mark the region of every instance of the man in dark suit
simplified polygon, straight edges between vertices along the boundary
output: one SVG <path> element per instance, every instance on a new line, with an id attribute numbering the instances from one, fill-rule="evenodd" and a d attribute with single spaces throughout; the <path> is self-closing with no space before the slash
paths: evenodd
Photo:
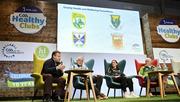
<path id="1" fill-rule="evenodd" d="M 61 78 L 62 75 L 63 77 L 63 71 L 65 67 L 61 61 L 61 52 L 57 51 L 55 51 L 52 53 L 52 57 L 44 62 L 43 68 L 41 74 L 43 75 L 43 79 L 45 83 L 44 86 L 44 95 L 46 102 L 51 102 L 51 95 L 53 100 L 54 101 L 58 101 L 60 96 L 61 100 L 62 99 L 64 98 L 65 92 L 64 88 L 65 86 L 65 81 L 66 83 L 65 79 Z M 52 85 L 53 83 L 57 83 L 59 87 L 60 88 L 57 88 L 52 94 Z"/>

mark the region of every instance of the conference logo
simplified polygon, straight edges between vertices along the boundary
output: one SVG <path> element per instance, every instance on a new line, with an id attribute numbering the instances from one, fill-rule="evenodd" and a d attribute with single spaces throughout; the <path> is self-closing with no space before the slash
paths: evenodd
<path id="1" fill-rule="evenodd" d="M 12 58 L 19 54 L 23 54 L 25 53 L 19 50 L 18 49 L 14 44 L 8 44 L 6 45 L 2 48 L 2 54 L 7 58 Z"/>
<path id="2" fill-rule="evenodd" d="M 73 37 L 73 42 L 76 47 L 83 47 L 85 45 L 86 39 L 86 33 L 84 32 L 74 32 L 72 33 Z"/>
<path id="3" fill-rule="evenodd" d="M 35 49 L 35 53 L 37 56 L 38 57 L 42 59 L 43 59 L 47 58 L 49 54 L 49 50 L 48 47 L 44 46 L 40 46 Z"/>
<path id="4" fill-rule="evenodd" d="M 73 27 L 78 28 L 76 29 L 80 29 L 85 28 L 86 22 L 86 16 L 85 15 L 80 13 L 74 13 L 76 12 L 72 13 L 72 21 Z"/>
<path id="5" fill-rule="evenodd" d="M 14 25 L 17 30 L 23 33 L 29 34 L 33 34 L 38 32 L 44 27 L 42 26 L 46 26 L 46 17 L 45 17 L 40 9 L 36 7 L 32 6 L 23 6 L 19 8 L 18 8 L 14 13 L 10 15 L 10 23 Z"/>
<path id="6" fill-rule="evenodd" d="M 120 17 L 119 15 L 111 15 L 111 23 L 113 28 L 117 29 L 119 26 L 121 22 Z"/>
<path id="7" fill-rule="evenodd" d="M 179 41 L 180 35 L 180 28 L 176 24 L 175 20 L 169 19 L 162 19 L 157 27 L 157 33 L 167 42 L 171 43 L 175 43 Z"/>
<path id="8" fill-rule="evenodd" d="M 140 44 L 136 43 L 133 43 L 132 46 L 132 50 L 136 52 L 140 52 L 141 50 Z"/>
<path id="9" fill-rule="evenodd" d="M 161 50 L 159 53 L 159 56 L 162 61 L 165 62 L 170 59 L 172 58 L 172 56 L 168 54 L 169 53 L 165 50 Z"/>

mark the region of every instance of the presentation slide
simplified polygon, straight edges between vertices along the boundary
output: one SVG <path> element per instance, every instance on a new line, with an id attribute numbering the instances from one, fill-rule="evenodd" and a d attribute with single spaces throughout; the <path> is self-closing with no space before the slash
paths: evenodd
<path id="1" fill-rule="evenodd" d="M 123 10 L 106 8 L 95 7 L 85 6 L 76 5 L 64 4 L 58 4 L 58 20 L 57 27 L 58 25 L 57 36 L 57 49 L 61 51 L 62 52 L 67 52 L 100 53 L 109 53 L 130 54 L 144 54 L 141 30 L 140 22 L 139 13 L 138 11 Z"/>

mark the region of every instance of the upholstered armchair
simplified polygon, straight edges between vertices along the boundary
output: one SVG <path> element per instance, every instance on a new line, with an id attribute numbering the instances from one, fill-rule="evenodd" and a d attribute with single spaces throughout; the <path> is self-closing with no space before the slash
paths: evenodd
<path id="1" fill-rule="evenodd" d="M 43 78 L 41 74 L 41 71 L 43 67 L 44 61 L 45 60 L 38 58 L 34 53 L 33 56 L 33 65 L 34 63 L 33 68 L 33 73 L 31 75 L 34 79 L 34 95 L 32 99 L 33 102 L 40 88 L 41 89 L 43 90 L 44 88 L 44 83 Z M 53 83 L 53 89 L 57 88 L 59 86 L 55 83 Z M 62 77 L 65 79 L 67 78 L 67 75 L 64 74 Z M 44 98 L 43 99 L 44 101 Z"/>
<path id="2" fill-rule="evenodd" d="M 84 82 L 81 80 L 81 76 L 75 76 L 73 80 L 73 84 L 74 90 L 72 98 L 73 99 L 77 89 L 80 89 L 80 100 L 82 97 L 82 90 L 86 90 Z M 85 62 L 85 64 L 88 68 L 89 70 L 93 70 L 94 63 L 94 59 L 90 59 L 89 61 Z M 72 64 L 76 63 L 75 62 L 71 57 Z M 89 95 L 90 95 L 90 94 L 89 93 Z"/>
<path id="3" fill-rule="evenodd" d="M 104 78 L 106 81 L 106 83 L 108 88 L 107 97 L 109 94 L 109 92 L 111 88 L 114 89 L 114 99 L 116 95 L 116 89 L 121 89 L 121 84 L 114 81 L 113 82 L 112 76 L 107 75 L 109 66 L 110 66 L 110 62 L 109 64 L 104 58 L 104 64 L 105 74 Z M 125 60 L 120 60 L 122 61 L 118 62 L 118 66 L 123 73 L 125 68 L 126 62 Z M 123 91 L 121 90 L 122 98 L 123 96 Z"/>
<path id="4" fill-rule="evenodd" d="M 135 60 L 135 63 L 137 75 L 134 77 L 138 79 L 139 84 L 141 88 L 140 91 L 139 96 L 141 96 L 142 90 L 144 87 L 145 89 L 147 85 L 143 77 L 138 75 L 141 67 L 145 65 L 145 62 L 140 62 L 137 60 Z M 159 86 L 157 82 L 150 82 L 151 89 L 152 88 L 154 88 L 156 92 L 156 88 L 156 87 L 160 87 Z M 157 66 L 158 65 L 158 61 L 159 60 L 155 59 L 153 60 L 152 61 L 152 65 Z"/>

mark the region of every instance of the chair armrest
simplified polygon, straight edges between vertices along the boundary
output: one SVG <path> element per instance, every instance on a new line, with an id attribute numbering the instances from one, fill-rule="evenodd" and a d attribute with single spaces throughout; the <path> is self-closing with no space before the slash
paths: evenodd
<path id="1" fill-rule="evenodd" d="M 77 84 L 85 85 L 84 84 L 84 82 L 82 82 L 81 77 L 82 76 L 75 76 L 73 80 L 74 82 L 72 83 Z"/>
<path id="2" fill-rule="evenodd" d="M 35 86 L 40 87 L 42 87 L 43 83 L 44 85 L 43 76 L 39 73 L 32 73 L 31 76 L 32 77 L 36 80 L 33 81 L 35 82 Z"/>
<path id="3" fill-rule="evenodd" d="M 106 74 L 103 78 L 110 81 L 113 81 L 112 76 L 107 75 Z"/>
<path id="4" fill-rule="evenodd" d="M 125 76 L 128 78 L 137 78 L 137 75 L 132 75 L 130 76 Z"/>
<path id="5" fill-rule="evenodd" d="M 134 75 L 131 77 L 144 80 L 144 78 L 142 76 L 138 75 Z"/>
<path id="6" fill-rule="evenodd" d="M 66 80 L 68 79 L 68 74 L 64 73 L 63 76 L 60 77 Z"/>
<path id="7" fill-rule="evenodd" d="M 111 83 L 119 85 L 117 84 L 120 84 L 114 81 L 113 80 L 112 76 L 106 75 L 104 77 L 105 81 L 106 79 L 107 84 Z"/>
<path id="8" fill-rule="evenodd" d="M 134 75 L 133 77 L 132 75 L 132 78 L 136 78 L 137 79 L 141 82 L 144 82 L 144 78 L 142 76 L 138 75 Z"/>
<path id="9" fill-rule="evenodd" d="M 36 79 L 37 77 L 37 79 L 42 77 L 43 76 L 39 73 L 32 73 L 31 76 L 32 77 Z"/>

